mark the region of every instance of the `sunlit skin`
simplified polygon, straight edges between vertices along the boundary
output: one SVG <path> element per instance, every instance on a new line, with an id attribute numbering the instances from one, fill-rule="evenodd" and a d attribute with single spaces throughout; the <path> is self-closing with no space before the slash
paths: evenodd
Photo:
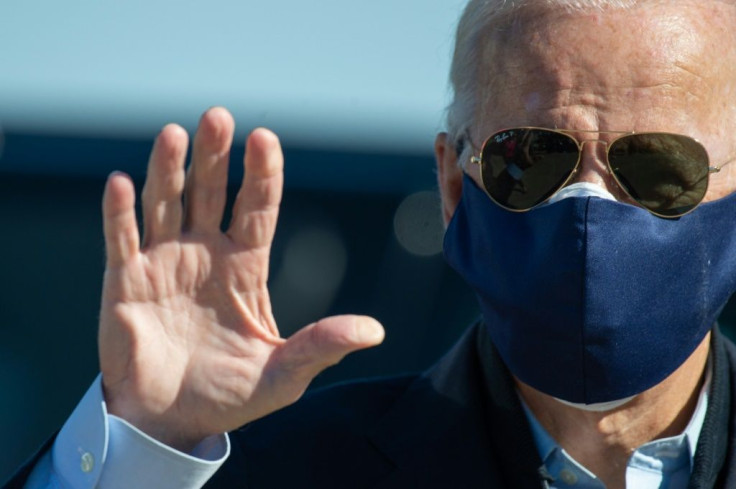
<path id="1" fill-rule="evenodd" d="M 470 133 L 476 146 L 494 132 L 508 127 L 532 126 L 589 131 L 659 131 L 690 135 L 704 144 L 715 166 L 736 156 L 736 142 L 731 135 L 736 117 L 732 79 L 736 81 L 733 28 L 736 12 L 732 5 L 710 2 L 650 2 L 634 10 L 570 14 L 554 11 L 536 14 L 523 22 L 489 67 L 495 75 L 493 92 L 487 94 Z M 617 410 L 594 414 L 567 406 L 517 380 L 518 391 L 545 428 L 572 456 L 601 478 L 609 489 L 625 488 L 625 465 L 632 451 L 649 440 L 681 433 L 692 415 L 702 384 L 709 346 L 709 334 L 685 363 L 667 379 Z M 457 206 L 462 189 L 462 168 L 480 184 L 477 165 L 458 165 L 454 142 L 440 133 L 435 146 L 438 164 L 438 178 L 443 198 L 443 218 L 448 222 Z M 607 172 L 604 162 L 605 144 L 584 144 L 582 165 L 575 179 L 603 186 L 621 201 L 630 202 Z M 736 164 L 730 164 L 712 176 L 705 201 L 715 200 L 736 190 Z M 574 135 L 580 140 L 592 138 L 589 132 Z M 606 140 L 607 134 L 593 135 L 594 139 Z"/>
<path id="2" fill-rule="evenodd" d="M 244 180 L 234 205 L 232 220 L 224 233 L 219 230 L 225 206 L 227 167 L 234 125 L 231 115 L 222 108 L 211 109 L 202 117 L 194 139 L 191 168 L 185 172 L 188 135 L 179 125 L 167 125 L 157 138 L 150 157 L 147 180 L 142 195 L 144 237 L 140 239 L 134 210 L 135 192 L 130 178 L 119 172 L 110 176 L 102 199 L 107 258 L 100 318 L 99 347 L 104 392 L 109 413 L 122 417 L 155 438 L 186 452 L 206 437 L 232 430 L 297 400 L 315 375 L 353 351 L 382 342 L 384 331 L 374 319 L 360 316 L 340 316 L 319 320 L 286 339 L 279 337 L 266 286 L 270 248 L 275 228 L 283 185 L 283 160 L 279 141 L 273 133 L 259 128 L 248 136 Z"/>
<path id="3" fill-rule="evenodd" d="M 142 199 L 144 237 L 140 238 L 134 210 L 135 190 L 129 177 L 117 172 L 108 179 L 103 205 L 107 259 L 100 319 L 100 359 L 107 409 L 172 447 L 188 451 L 206 436 L 232 430 L 297 400 L 315 374 L 353 351 L 381 343 L 384 333 L 377 321 L 363 316 L 342 316 L 319 320 L 286 339 L 280 338 L 266 287 L 269 255 L 283 187 L 283 159 L 278 138 L 263 128 L 248 136 L 244 178 L 226 232 L 219 231 L 225 204 L 227 164 L 235 124 L 227 110 L 214 107 L 203 116 L 193 142 L 191 168 L 184 170 L 188 136 L 180 126 L 166 125 L 155 142 Z M 730 134 L 734 127 L 733 67 L 732 8 L 719 3 L 660 1 L 632 12 L 609 12 L 571 16 L 557 12 L 533 15 L 512 38 L 522 42 L 511 42 L 489 70 L 501 74 L 478 114 L 470 135 L 476 143 L 500 128 L 529 125 L 585 130 L 668 131 L 690 135 L 702 141 L 716 164 L 736 154 Z M 612 413 L 592 414 L 569 408 L 520 383 L 519 390 L 541 422 L 566 449 L 613 488 L 623 488 L 624 465 L 631 450 L 649 439 L 680 431 L 691 414 L 708 354 L 707 338 L 696 351 L 669 379 Z M 438 172 L 445 220 L 449 220 L 461 196 L 462 182 L 453 142 L 441 134 L 437 139 Z M 602 145 L 586 144 L 578 180 L 601 184 L 623 199 L 601 161 Z M 707 200 L 727 195 L 736 187 L 736 164 L 713 176 Z M 467 171 L 477 180 L 477 169 L 470 164 Z"/>

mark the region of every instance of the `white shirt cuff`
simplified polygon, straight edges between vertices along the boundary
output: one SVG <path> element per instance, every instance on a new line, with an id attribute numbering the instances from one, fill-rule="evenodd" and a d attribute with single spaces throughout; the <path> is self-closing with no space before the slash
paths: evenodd
<path id="1" fill-rule="evenodd" d="M 101 376 L 98 376 L 62 429 L 53 445 L 53 470 L 63 486 L 78 489 L 116 489 L 121 488 L 192 489 L 202 487 L 222 465 L 230 453 L 230 444 L 227 435 L 216 435 L 203 440 L 189 455 L 173 449 L 150 437 L 122 419 L 107 413 L 102 391 Z"/>

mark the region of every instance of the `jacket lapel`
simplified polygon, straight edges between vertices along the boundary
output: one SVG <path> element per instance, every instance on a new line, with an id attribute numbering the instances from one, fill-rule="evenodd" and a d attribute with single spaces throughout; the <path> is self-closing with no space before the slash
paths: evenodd
<path id="1" fill-rule="evenodd" d="M 732 344 L 725 341 L 718 328 L 714 328 L 711 343 L 711 358 L 713 362 L 713 375 L 709 395 L 708 410 L 698 439 L 690 482 L 687 489 L 726 488 L 736 487 L 736 475 L 733 469 L 736 465 L 736 455 L 733 450 L 734 442 L 734 427 L 732 421 L 731 406 L 736 404 L 732 387 L 734 371 L 734 359 L 736 352 Z"/>

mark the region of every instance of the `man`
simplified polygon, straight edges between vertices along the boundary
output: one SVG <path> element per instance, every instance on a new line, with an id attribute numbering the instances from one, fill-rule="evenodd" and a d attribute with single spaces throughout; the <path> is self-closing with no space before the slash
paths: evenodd
<path id="1" fill-rule="evenodd" d="M 276 136 L 260 128 L 248 136 L 245 176 L 227 233 L 219 231 L 233 121 L 224 109 L 211 109 L 203 117 L 194 140 L 191 168 L 185 174 L 186 133 L 176 125 L 166 126 L 155 141 L 143 195 L 144 236 L 139 240 L 134 211 L 134 188 L 125 174 L 109 178 L 103 203 L 108 258 L 100 321 L 101 382 L 94 385 L 53 443 L 6 487 L 199 487 L 213 475 L 207 487 L 332 487 L 637 488 L 736 487 L 735 349 L 712 325 L 736 285 L 736 195 L 736 142 L 730 134 L 736 122 L 735 5 L 719 0 L 533 0 L 514 2 L 471 0 L 460 22 L 452 71 L 454 98 L 448 112 L 448 133 L 439 134 L 435 145 L 444 218 L 448 226 L 444 250 L 449 262 L 477 291 L 484 317 L 442 361 L 422 375 L 338 386 L 297 401 L 314 375 L 352 351 L 380 343 L 384 331 L 371 318 L 348 316 L 322 319 L 286 340 L 279 338 L 266 290 L 268 256 L 282 189 L 282 159 Z"/>

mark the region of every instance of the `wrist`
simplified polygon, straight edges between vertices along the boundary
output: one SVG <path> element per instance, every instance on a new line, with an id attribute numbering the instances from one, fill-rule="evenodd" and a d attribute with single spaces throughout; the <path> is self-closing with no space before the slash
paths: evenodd
<path id="1" fill-rule="evenodd" d="M 192 429 L 194 424 L 186 420 L 179 422 L 172 412 L 173 408 L 161 409 L 147 409 L 144 402 L 130 399 L 126 397 L 113 395 L 107 388 L 103 388 L 108 413 L 119 418 L 149 437 L 173 449 L 186 454 L 191 453 L 197 445 L 212 434 L 199 432 Z"/>

